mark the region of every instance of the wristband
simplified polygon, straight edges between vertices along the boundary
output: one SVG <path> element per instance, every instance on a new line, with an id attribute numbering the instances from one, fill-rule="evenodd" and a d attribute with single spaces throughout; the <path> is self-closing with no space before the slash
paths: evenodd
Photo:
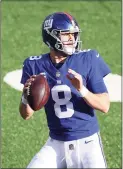
<path id="1" fill-rule="evenodd" d="M 24 95 L 22 95 L 21 102 L 26 105 L 28 104 L 27 99 L 24 98 Z"/>
<path id="2" fill-rule="evenodd" d="M 84 86 L 83 87 L 81 91 L 80 89 L 80 93 L 82 97 L 85 97 L 88 93 L 89 92 L 87 88 Z"/>

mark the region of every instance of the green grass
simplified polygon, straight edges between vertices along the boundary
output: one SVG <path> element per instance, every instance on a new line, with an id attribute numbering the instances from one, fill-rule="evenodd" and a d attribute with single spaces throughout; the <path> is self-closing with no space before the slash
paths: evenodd
<path id="1" fill-rule="evenodd" d="M 80 1 L 76 2 L 72 1 L 51 1 L 47 2 L 41 1 L 21 1 L 23 2 L 15 1 L 2 1 L 2 52 L 2 80 L 5 75 L 8 72 L 22 67 L 23 60 L 30 55 L 37 55 L 41 53 L 47 52 L 48 48 L 42 43 L 41 39 L 40 26 L 46 15 L 56 11 L 67 11 L 77 18 L 78 21 L 82 30 L 82 34 L 83 48 L 97 49 L 109 65 L 113 73 L 121 74 L 121 2 L 119 1 Z M 25 168 L 31 159 L 45 142 L 48 136 L 48 131 L 47 124 L 43 110 L 35 113 L 31 120 L 25 121 L 20 117 L 18 109 L 21 93 L 11 88 L 2 81 L 2 130 L 1 148 L 2 154 L 2 168 Z M 106 156 L 109 168 L 121 168 L 121 103 L 111 103 L 110 114 L 104 115 L 97 111 L 97 113 L 100 124 L 102 137 Z"/>

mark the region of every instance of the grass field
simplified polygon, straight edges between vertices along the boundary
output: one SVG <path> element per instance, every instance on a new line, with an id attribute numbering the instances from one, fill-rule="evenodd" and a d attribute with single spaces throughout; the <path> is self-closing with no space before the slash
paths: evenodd
<path id="1" fill-rule="evenodd" d="M 109 65 L 113 73 L 121 75 L 121 1 L 72 1 L 67 1 L 29 1 L 2 1 L 2 41 L 2 74 L 1 78 L 2 80 L 6 73 L 17 69 L 21 69 L 23 61 L 26 57 L 33 55 L 38 55 L 41 53 L 47 52 L 47 47 L 42 43 L 41 39 L 40 26 L 46 15 L 56 11 L 67 11 L 77 18 L 78 21 L 83 32 L 81 37 L 83 42 L 83 48 L 97 49 Z M 18 109 L 19 102 L 22 93 L 12 88 L 2 81 L 2 111 L 1 115 L 2 123 L 1 127 L 2 135 L 1 144 L 2 158 L 2 168 L 25 168 L 31 159 L 46 141 L 48 134 L 47 124 L 43 110 L 35 113 L 33 117 L 29 121 L 24 121 L 20 116 Z M 97 114 L 100 124 L 105 153 L 109 169 L 110 168 L 121 168 L 121 103 L 111 103 L 110 112 L 106 115 L 97 112 Z"/>

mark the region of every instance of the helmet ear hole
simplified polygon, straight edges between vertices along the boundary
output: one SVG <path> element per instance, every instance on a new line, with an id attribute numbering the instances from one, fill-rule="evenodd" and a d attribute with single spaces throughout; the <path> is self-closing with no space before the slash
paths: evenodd
<path id="1" fill-rule="evenodd" d="M 56 43 L 55 46 L 56 49 L 59 50 L 62 48 L 62 44 L 58 43 Z"/>

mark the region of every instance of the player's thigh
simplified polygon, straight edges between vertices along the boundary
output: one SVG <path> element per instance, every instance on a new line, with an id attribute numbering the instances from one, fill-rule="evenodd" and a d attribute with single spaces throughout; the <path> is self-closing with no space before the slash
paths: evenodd
<path id="1" fill-rule="evenodd" d="M 60 150 L 64 150 L 60 148 L 62 148 L 62 146 L 61 142 L 54 140 L 50 138 L 49 138 L 45 145 L 41 148 L 41 149 L 33 158 L 27 167 L 28 168 L 63 168 L 65 167 L 64 152 Z"/>
<path id="2" fill-rule="evenodd" d="M 84 143 L 85 144 L 84 147 L 84 153 L 82 157 L 82 160 L 83 168 L 107 168 L 106 160 L 105 157 L 102 144 L 101 138 L 99 134 L 100 133 L 97 133 L 92 136 L 87 138 Z"/>

